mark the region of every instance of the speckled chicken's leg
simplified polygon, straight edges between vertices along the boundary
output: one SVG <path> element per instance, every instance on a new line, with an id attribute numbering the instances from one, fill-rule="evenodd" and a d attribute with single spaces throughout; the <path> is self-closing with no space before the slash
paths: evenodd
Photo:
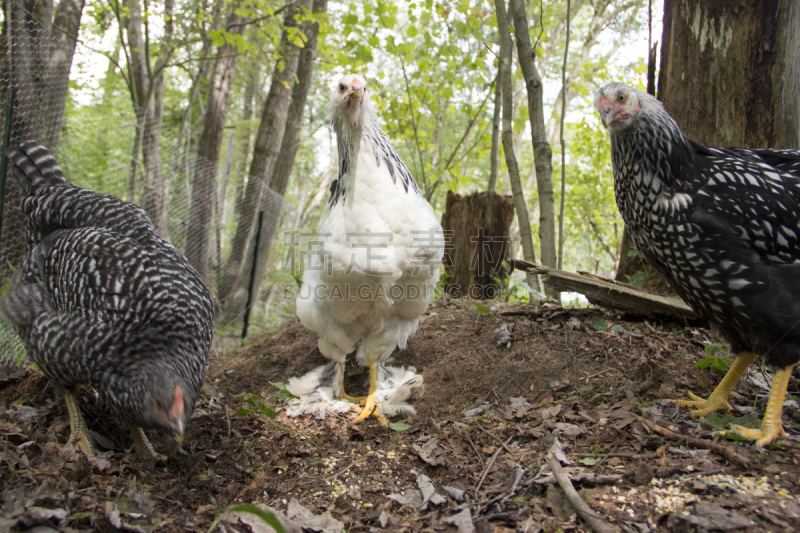
<path id="1" fill-rule="evenodd" d="M 97 452 L 94 446 L 85 421 L 81 413 L 79 404 L 77 399 L 73 393 L 65 390 L 64 395 L 69 414 L 71 429 L 71 434 L 68 443 L 74 446 L 77 445 L 86 456 L 92 458 L 97 457 Z"/>
<path id="2" fill-rule="evenodd" d="M 735 428 L 741 435 L 748 439 L 755 439 L 757 447 L 762 447 L 773 442 L 776 438 L 787 436 L 782 426 L 782 409 L 786 394 L 788 384 L 792 373 L 793 364 L 776 372 L 774 377 L 768 402 L 764 418 L 759 429 L 752 429 L 737 425 Z M 726 432 L 719 432 L 720 435 L 725 435 Z"/>
<path id="3" fill-rule="evenodd" d="M 692 400 L 663 400 L 668 402 L 677 403 L 683 408 L 693 407 L 698 409 L 690 413 L 694 417 L 701 417 L 717 411 L 724 410 L 730 412 L 732 409 L 727 400 L 730 392 L 751 362 L 756 358 L 756 354 L 752 353 L 744 353 L 736 358 L 725 376 L 707 400 L 700 397 L 690 392 L 687 394 Z"/>
<path id="4" fill-rule="evenodd" d="M 129 425 L 134 442 L 134 446 L 137 452 L 146 460 L 159 461 L 166 461 L 166 457 L 156 452 L 141 427 L 130 426 Z"/>
<path id="5" fill-rule="evenodd" d="M 380 412 L 380 403 L 376 402 L 377 378 L 378 368 L 379 362 L 373 360 L 367 355 L 370 368 L 370 384 L 369 393 L 367 397 L 362 410 L 355 422 L 360 422 L 366 419 L 371 414 L 377 418 L 381 425 L 385 427 L 388 426 L 388 421 Z"/>

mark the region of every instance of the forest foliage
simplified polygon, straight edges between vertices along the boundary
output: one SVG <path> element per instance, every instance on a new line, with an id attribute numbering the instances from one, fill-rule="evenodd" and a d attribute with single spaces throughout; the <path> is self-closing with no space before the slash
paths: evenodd
<path id="1" fill-rule="evenodd" d="M 489 181 L 493 114 L 499 38 L 493 2 L 486 0 L 366 0 L 349 2 L 329 2 L 326 13 L 313 14 L 306 8 L 294 17 L 299 22 L 312 19 L 319 23 L 316 63 L 303 121 L 301 141 L 285 197 L 280 226 L 285 230 L 313 228 L 327 199 L 327 190 L 335 174 L 335 141 L 328 127 L 326 105 L 333 84 L 344 72 L 364 73 L 386 132 L 438 213 L 442 212 L 448 189 L 463 194 L 486 190 Z M 82 186 L 128 199 L 132 142 L 138 121 L 132 102 L 130 64 L 136 53 L 144 53 L 151 68 L 163 66 L 163 110 L 160 143 L 162 155 L 193 151 L 201 130 L 216 52 L 225 43 L 238 55 L 218 168 L 229 177 L 216 183 L 227 187 L 219 210 L 221 231 L 217 253 L 225 256 L 236 226 L 236 204 L 242 201 L 252 148 L 274 67 L 283 68 L 280 46 L 284 10 L 295 1 L 255 0 L 235 4 L 230 0 L 89 0 L 85 6 L 71 73 L 62 137 L 62 162 L 69 177 Z M 566 169 L 564 269 L 613 274 L 623 226 L 614 202 L 608 138 L 590 107 L 594 90 L 607 81 L 620 80 L 645 88 L 648 1 L 640 0 L 572 0 L 570 50 L 566 68 L 566 92 L 560 83 L 565 37 L 567 1 L 525 3 L 538 67 L 544 82 L 547 135 L 553 148 L 554 182 L 560 176 L 559 117 L 562 96 L 566 94 Z M 538 222 L 538 206 L 525 85 L 516 58 L 514 62 L 514 141 L 535 236 Z M 263 288 L 278 287 L 275 282 L 291 282 L 291 274 L 281 271 L 286 251 L 281 237 L 275 239 Z M 137 50 L 120 28 L 137 5 L 142 13 L 146 50 Z M 497 192 L 511 194 L 502 155 Z M 288 39 L 301 48 L 307 39 L 299 28 L 289 28 Z M 266 291 L 268 303 L 279 305 L 279 290 Z"/>

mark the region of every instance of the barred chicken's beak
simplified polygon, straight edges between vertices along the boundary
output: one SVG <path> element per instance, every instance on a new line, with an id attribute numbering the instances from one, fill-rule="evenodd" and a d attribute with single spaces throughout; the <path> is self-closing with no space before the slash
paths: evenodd
<path id="1" fill-rule="evenodd" d="M 178 420 L 174 425 L 173 430 L 174 428 L 173 434 L 180 445 L 182 444 L 184 439 L 184 423 L 182 420 Z"/>

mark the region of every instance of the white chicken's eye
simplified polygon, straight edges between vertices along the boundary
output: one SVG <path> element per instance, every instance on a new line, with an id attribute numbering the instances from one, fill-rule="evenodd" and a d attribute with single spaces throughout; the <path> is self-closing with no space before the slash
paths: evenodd
<path id="1" fill-rule="evenodd" d="M 341 85 L 339 87 L 340 91 L 344 91 L 346 88 L 347 87 L 343 84 L 339 84 Z"/>

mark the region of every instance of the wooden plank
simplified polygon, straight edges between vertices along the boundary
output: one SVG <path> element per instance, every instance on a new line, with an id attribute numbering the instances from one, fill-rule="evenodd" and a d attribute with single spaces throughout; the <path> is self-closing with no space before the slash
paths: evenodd
<path id="1" fill-rule="evenodd" d="M 695 321 L 701 319 L 686 303 L 679 299 L 655 294 L 606 278 L 592 274 L 586 275 L 552 269 L 539 264 L 518 260 L 509 261 L 512 268 L 530 271 L 541 276 L 544 281 L 557 290 L 567 292 L 577 292 L 584 295 L 592 304 L 642 317 L 653 318 L 673 317 L 685 321 L 690 320 Z"/>

